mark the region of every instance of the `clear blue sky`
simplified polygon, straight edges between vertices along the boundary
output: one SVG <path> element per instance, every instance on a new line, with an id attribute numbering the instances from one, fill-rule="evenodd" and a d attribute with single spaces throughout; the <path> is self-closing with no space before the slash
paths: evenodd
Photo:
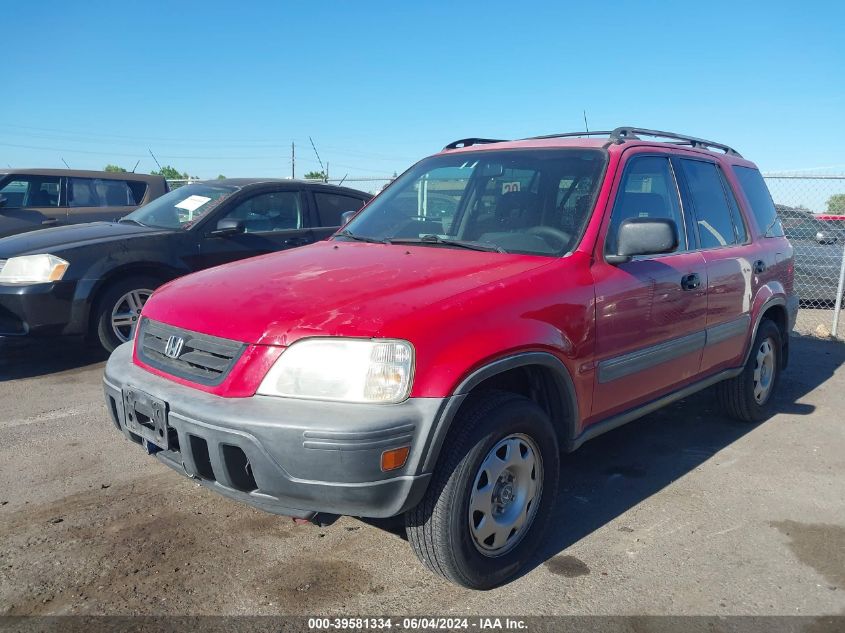
<path id="1" fill-rule="evenodd" d="M 673 130 L 728 142 L 767 170 L 825 169 L 845 173 L 842 130 L 845 119 L 845 7 L 843 2 L 720 2 L 454 2 L 143 2 L 134 10 L 130 3 L 33 1 L 5 4 L 0 119 L 0 165 L 61 166 L 62 156 L 74 168 L 101 168 L 108 162 L 147 171 L 156 168 L 146 149 L 151 147 L 161 161 L 200 177 L 290 175 L 290 141 L 297 141 L 297 175 L 318 166 L 307 139 L 312 135 L 333 176 L 390 175 L 457 138 L 476 135 L 509 138 L 582 129 L 585 108 L 592 130 L 630 124 Z"/>

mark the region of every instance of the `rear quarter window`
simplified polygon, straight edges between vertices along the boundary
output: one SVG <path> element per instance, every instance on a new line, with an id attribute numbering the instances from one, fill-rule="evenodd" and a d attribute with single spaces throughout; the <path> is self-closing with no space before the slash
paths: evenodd
<path id="1" fill-rule="evenodd" d="M 766 232 L 767 237 L 781 237 L 785 235 L 770 193 L 761 174 L 758 169 L 735 165 L 733 169 L 742 189 L 751 207 L 751 211 L 761 231 Z"/>
<path id="2" fill-rule="evenodd" d="M 134 199 L 135 204 L 140 205 L 143 201 L 146 194 L 148 185 L 146 183 L 138 181 L 125 181 L 130 190 Z"/>

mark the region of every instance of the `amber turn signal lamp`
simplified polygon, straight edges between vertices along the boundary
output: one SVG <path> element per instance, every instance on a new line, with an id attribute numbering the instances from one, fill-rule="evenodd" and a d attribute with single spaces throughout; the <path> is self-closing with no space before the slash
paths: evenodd
<path id="1" fill-rule="evenodd" d="M 405 463 L 409 454 L 410 446 L 405 446 L 400 448 L 388 450 L 383 452 L 381 458 L 381 467 L 382 471 L 391 471 L 402 467 Z"/>

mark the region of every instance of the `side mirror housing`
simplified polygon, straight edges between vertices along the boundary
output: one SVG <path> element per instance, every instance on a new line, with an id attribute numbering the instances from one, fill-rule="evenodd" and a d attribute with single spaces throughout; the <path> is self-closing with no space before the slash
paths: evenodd
<path id="1" fill-rule="evenodd" d="M 619 226 L 617 241 L 617 253 L 605 256 L 608 263 L 617 264 L 628 262 L 636 255 L 652 255 L 672 252 L 678 247 L 678 231 L 676 223 L 672 219 L 654 218 L 628 218 Z"/>
<path id="2" fill-rule="evenodd" d="M 236 234 L 245 232 L 245 224 L 243 220 L 241 220 L 230 218 L 225 218 L 218 221 L 216 229 L 210 234 L 218 236 Z"/>
<path id="3" fill-rule="evenodd" d="M 7 204 L 8 200 L 8 199 L 1 195 L 0 196 L 0 208 L 2 208 Z"/>
<path id="4" fill-rule="evenodd" d="M 341 226 L 345 226 L 355 215 L 358 212 L 355 210 L 349 210 L 351 211 L 346 211 L 341 214 Z"/>

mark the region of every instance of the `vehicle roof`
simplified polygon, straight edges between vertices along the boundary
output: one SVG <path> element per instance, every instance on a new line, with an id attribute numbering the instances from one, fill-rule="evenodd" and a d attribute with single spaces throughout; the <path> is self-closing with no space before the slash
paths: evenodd
<path id="1" fill-rule="evenodd" d="M 150 181 L 159 180 L 163 179 L 163 176 L 131 172 L 110 172 L 90 170 L 35 168 L 6 168 L 0 170 L 0 176 L 15 175 L 54 176 L 99 178 L 100 179 L 112 179 Z"/>
<path id="2" fill-rule="evenodd" d="M 225 185 L 243 188 L 250 186 L 265 184 L 296 184 L 313 186 L 319 188 L 324 188 L 353 193 L 358 195 L 363 194 L 372 197 L 372 195 L 360 190 L 333 184 L 312 181 L 300 179 L 280 178 L 227 178 L 223 179 L 215 179 L 192 181 L 187 184 Z"/>
<path id="3" fill-rule="evenodd" d="M 696 153 L 725 160 L 733 164 L 755 167 L 754 163 L 745 159 L 733 150 L 729 151 L 715 150 L 689 144 L 681 140 L 675 141 L 663 141 L 634 138 L 620 140 L 605 136 L 575 136 L 571 135 L 561 136 L 550 135 L 546 137 L 539 137 L 511 140 L 466 139 L 471 143 L 465 146 L 453 147 L 464 141 L 457 141 L 447 146 L 439 153 L 444 154 L 485 151 L 523 149 L 587 148 L 605 150 L 611 153 L 620 153 L 632 147 L 650 147 Z M 679 139 L 694 137 L 679 137 Z"/>

